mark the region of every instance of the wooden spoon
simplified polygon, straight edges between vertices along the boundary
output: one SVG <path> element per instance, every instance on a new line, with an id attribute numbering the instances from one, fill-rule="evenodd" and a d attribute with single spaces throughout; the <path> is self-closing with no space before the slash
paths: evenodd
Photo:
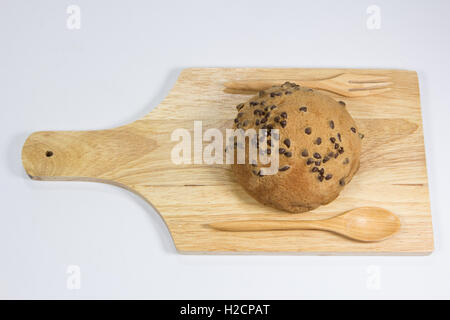
<path id="1" fill-rule="evenodd" d="M 394 214 L 384 209 L 376 207 L 361 207 L 343 213 L 328 219 L 318 220 L 246 220 L 217 222 L 209 224 L 212 228 L 223 231 L 231 231 L 235 232 L 240 231 L 262 231 L 285 230 L 323 230 L 337 233 L 352 239 L 365 242 L 372 242 L 384 240 L 396 233 L 400 228 L 401 223 L 398 217 Z"/>

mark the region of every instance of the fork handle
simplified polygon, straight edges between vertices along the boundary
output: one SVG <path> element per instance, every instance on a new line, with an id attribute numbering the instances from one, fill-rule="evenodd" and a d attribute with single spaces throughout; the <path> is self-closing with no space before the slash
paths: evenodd
<path id="1" fill-rule="evenodd" d="M 227 89 L 239 90 L 256 91 L 264 90 L 269 88 L 273 86 L 281 86 L 287 80 L 230 80 L 232 81 L 225 82 L 224 85 Z M 320 88 L 320 80 L 311 81 L 301 80 L 290 80 L 294 82 L 299 85 L 317 89 Z"/>

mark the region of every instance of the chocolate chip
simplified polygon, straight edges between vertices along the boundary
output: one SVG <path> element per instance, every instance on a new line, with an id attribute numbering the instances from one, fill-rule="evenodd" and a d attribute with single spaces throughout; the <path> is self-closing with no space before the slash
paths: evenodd
<path id="1" fill-rule="evenodd" d="M 315 144 L 320 145 L 322 143 L 322 139 L 319 137 L 315 140 Z"/>
<path id="2" fill-rule="evenodd" d="M 268 112 L 265 114 L 265 118 L 271 117 L 270 116 L 270 114 L 272 113 Z"/>
<path id="3" fill-rule="evenodd" d="M 323 175 L 324 173 L 324 168 L 321 168 L 319 171 L 320 175 Z"/>
<path id="4" fill-rule="evenodd" d="M 316 167 L 313 167 L 311 171 L 313 172 L 317 172 L 320 170 Z"/>
<path id="5" fill-rule="evenodd" d="M 244 114 L 245 113 L 241 112 L 239 113 L 238 113 L 237 117 L 239 118 L 243 116 Z"/>
<path id="6" fill-rule="evenodd" d="M 248 122 L 248 120 L 244 120 L 242 125 L 245 126 L 247 126 Z"/>
<path id="7" fill-rule="evenodd" d="M 310 165 L 315 162 L 314 161 L 312 158 L 308 158 L 306 162 L 307 165 Z"/>
<path id="8" fill-rule="evenodd" d="M 280 115 L 281 117 L 286 119 L 287 117 L 287 113 L 286 112 L 282 112 Z"/>
<path id="9" fill-rule="evenodd" d="M 282 128 L 285 128 L 287 124 L 286 120 L 282 120 L 281 122 L 280 120 L 280 126 L 281 124 Z"/>
<path id="10" fill-rule="evenodd" d="M 255 101 L 251 101 L 249 104 L 251 105 L 249 106 L 255 106 L 259 104 L 259 103 Z"/>
<path id="11" fill-rule="evenodd" d="M 345 182 L 344 178 L 343 178 L 339 180 L 339 184 L 342 186 L 346 185 L 345 184 Z"/>
<path id="12" fill-rule="evenodd" d="M 351 131 L 354 133 L 356 133 L 356 129 L 353 127 L 351 127 Z"/>
<path id="13" fill-rule="evenodd" d="M 339 149 L 339 144 L 337 143 L 334 144 L 334 149 L 337 149 L 335 150 Z"/>
<path id="14" fill-rule="evenodd" d="M 269 156 L 271 153 L 271 149 L 268 148 L 266 151 L 266 152 Z"/>
<path id="15" fill-rule="evenodd" d="M 307 157 L 308 155 L 308 151 L 305 149 L 304 149 L 301 154 L 303 157 Z"/>
<path id="16" fill-rule="evenodd" d="M 327 174 L 325 177 L 326 180 L 330 180 L 332 178 L 332 174 Z"/>
<path id="17" fill-rule="evenodd" d="M 340 142 L 342 142 L 341 135 L 340 133 L 337 133 L 337 136 Z"/>
<path id="18" fill-rule="evenodd" d="M 327 156 L 326 155 L 323 159 L 323 163 L 327 163 L 325 162 L 329 161 L 330 158 Z"/>
<path id="19" fill-rule="evenodd" d="M 285 171 L 289 169 L 291 167 L 289 166 L 285 165 L 287 166 L 283 166 L 283 167 L 278 170 L 280 171 Z"/>
<path id="20" fill-rule="evenodd" d="M 283 148 L 279 148 L 279 154 L 284 154 L 286 151 L 287 150 Z"/>
<path id="21" fill-rule="evenodd" d="M 261 119 L 260 123 L 266 123 L 267 122 L 267 118 L 262 118 L 264 119 Z"/>
<path id="22" fill-rule="evenodd" d="M 342 146 L 341 149 L 340 147 L 338 151 L 340 155 L 341 154 L 344 153 L 344 149 Z"/>
<path id="23" fill-rule="evenodd" d="M 267 106 L 263 109 L 266 111 L 270 110 L 269 109 L 269 107 Z"/>
<path id="24" fill-rule="evenodd" d="M 290 151 L 286 152 L 283 154 L 287 157 L 291 157 L 292 156 L 292 152 L 288 152 Z"/>
<path id="25" fill-rule="evenodd" d="M 267 145 L 270 146 L 272 145 L 271 140 L 267 140 Z"/>
<path id="26" fill-rule="evenodd" d="M 334 122 L 332 119 L 329 123 L 331 129 L 334 129 L 335 127 Z"/>
<path id="27" fill-rule="evenodd" d="M 258 118 L 257 120 L 256 118 L 255 125 L 259 125 L 260 124 L 260 120 Z"/>
<path id="28" fill-rule="evenodd" d="M 315 165 L 318 166 L 322 165 L 321 164 L 321 160 L 317 160 L 319 161 L 315 161 Z"/>
<path id="29" fill-rule="evenodd" d="M 307 107 L 305 106 L 303 106 L 299 108 L 299 111 L 303 112 L 307 112 Z"/>
<path id="30" fill-rule="evenodd" d="M 237 105 L 236 108 L 238 111 L 242 109 L 244 106 L 244 105 L 245 104 L 241 103 Z"/>
<path id="31" fill-rule="evenodd" d="M 334 156 L 335 159 L 338 158 L 339 154 L 337 151 Z"/>
<path id="32" fill-rule="evenodd" d="M 346 106 L 346 103 L 343 101 L 339 101 L 339 104 L 343 105 L 341 106 Z"/>
<path id="33" fill-rule="evenodd" d="M 276 96 L 281 96 L 282 93 L 278 92 L 272 92 L 270 95 L 272 98 Z"/>
<path id="34" fill-rule="evenodd" d="M 255 167 L 257 166 L 257 165 L 256 161 L 253 161 L 251 165 Z"/>
<path id="35" fill-rule="evenodd" d="M 317 159 L 321 159 L 321 155 L 320 154 L 316 152 L 316 153 L 313 154 L 313 157 Z"/>
<path id="36" fill-rule="evenodd" d="M 273 110 L 278 107 L 275 105 L 273 105 L 269 108 L 272 110 Z"/>
<path id="37" fill-rule="evenodd" d="M 363 139 L 364 138 L 364 134 L 360 133 L 359 134 L 360 139 Z"/>
<path id="38" fill-rule="evenodd" d="M 318 178 L 319 181 L 322 182 L 324 178 L 323 175 L 319 175 Z"/>
<path id="39" fill-rule="evenodd" d="M 283 141 L 285 145 L 289 148 L 291 144 L 290 141 L 290 139 L 286 139 Z"/>
<path id="40" fill-rule="evenodd" d="M 287 95 L 292 94 L 292 92 L 290 91 L 285 91 L 286 96 Z"/>
<path id="41" fill-rule="evenodd" d="M 255 109 L 253 113 L 255 115 L 259 115 L 262 111 L 258 109 Z"/>
<path id="42" fill-rule="evenodd" d="M 238 123 L 239 121 L 238 117 L 237 119 L 236 117 L 234 120 L 235 123 Z"/>
<path id="43" fill-rule="evenodd" d="M 305 129 L 305 133 L 309 135 L 309 133 L 310 135 L 312 131 L 310 127 L 308 127 Z"/>
<path id="44" fill-rule="evenodd" d="M 334 143 L 336 142 L 336 138 L 332 137 L 331 136 L 330 140 L 333 144 Z"/>
<path id="45" fill-rule="evenodd" d="M 274 121 L 277 122 L 281 121 L 280 120 L 280 118 L 281 117 L 278 116 L 274 117 Z"/>

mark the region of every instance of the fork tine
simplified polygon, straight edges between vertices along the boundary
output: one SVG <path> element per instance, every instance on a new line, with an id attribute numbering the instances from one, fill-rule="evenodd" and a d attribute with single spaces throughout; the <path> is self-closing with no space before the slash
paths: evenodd
<path id="1" fill-rule="evenodd" d="M 352 79 L 348 81 L 350 82 L 348 83 L 372 83 L 383 82 L 387 81 L 391 79 L 389 76 L 382 76 L 366 75 L 352 74 Z"/>
<path id="2" fill-rule="evenodd" d="M 380 88 L 378 89 L 373 89 L 355 90 L 348 90 L 350 91 L 348 96 L 355 97 L 359 97 L 373 95 L 381 94 L 389 91 L 393 89 L 391 88 Z"/>
<path id="3" fill-rule="evenodd" d="M 362 83 L 351 83 L 355 85 L 349 90 L 362 90 L 375 89 L 379 89 L 385 87 L 392 86 L 393 84 L 393 82 L 366 82 Z"/>

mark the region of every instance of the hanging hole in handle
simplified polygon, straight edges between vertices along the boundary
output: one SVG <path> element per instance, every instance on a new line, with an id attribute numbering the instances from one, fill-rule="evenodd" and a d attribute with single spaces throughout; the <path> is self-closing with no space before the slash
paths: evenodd
<path id="1" fill-rule="evenodd" d="M 46 155 L 45 153 L 46 157 L 52 157 L 53 156 L 53 152 L 51 151 L 46 151 Z"/>

